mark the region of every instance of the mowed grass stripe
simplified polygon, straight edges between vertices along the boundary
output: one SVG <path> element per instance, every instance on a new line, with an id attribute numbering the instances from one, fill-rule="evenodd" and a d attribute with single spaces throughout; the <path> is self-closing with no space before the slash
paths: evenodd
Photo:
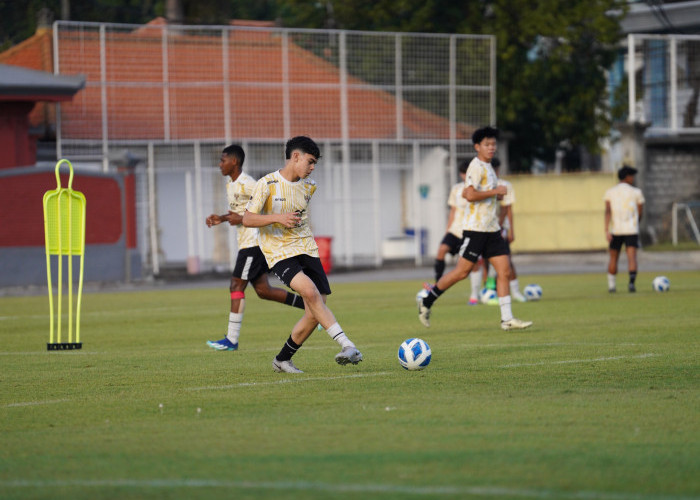
<path id="1" fill-rule="evenodd" d="M 582 500 L 696 500 L 700 497 L 668 495 L 641 495 L 636 493 L 585 491 L 564 491 L 510 488 L 493 486 L 474 486 L 470 487 L 448 486 L 404 486 L 392 484 L 335 484 L 299 481 L 264 482 L 197 479 L 162 479 L 138 480 L 132 479 L 92 480 L 58 480 L 54 481 L 36 480 L 28 480 L 0 481 L 0 487 L 15 488 L 57 488 L 62 487 L 144 489 L 194 489 L 263 490 L 323 492 L 334 494 L 353 493 L 376 494 L 401 494 L 415 496 L 446 497 L 498 497 Z"/>

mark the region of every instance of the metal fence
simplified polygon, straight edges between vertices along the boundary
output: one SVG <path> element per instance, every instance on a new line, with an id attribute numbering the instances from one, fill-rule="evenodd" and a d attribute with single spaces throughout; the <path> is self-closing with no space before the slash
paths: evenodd
<path id="1" fill-rule="evenodd" d="M 630 34 L 627 40 L 627 54 L 625 64 L 628 89 L 628 121 L 633 122 L 650 122 L 649 133 L 700 133 L 700 35 L 648 35 Z"/>
<path id="2" fill-rule="evenodd" d="M 57 132 L 57 156 L 70 158 L 74 164 L 109 170 L 132 158 L 136 166 L 138 238 L 142 259 L 156 275 L 162 265 L 196 259 L 203 269 L 231 265 L 235 251 L 234 231 L 224 228 L 206 229 L 204 219 L 210 213 L 225 213 L 224 183 L 217 168 L 220 151 L 227 143 L 241 143 L 248 154 L 244 169 L 256 178 L 283 166 L 285 139 L 300 134 L 312 136 L 322 147 L 323 160 L 314 175 L 320 186 L 310 211 L 314 234 L 333 237 L 334 260 L 347 266 L 376 264 L 402 253 L 391 249 L 393 241 L 411 239 L 411 234 L 424 234 L 411 240 L 411 255 L 419 263 L 428 245 L 434 246 L 445 230 L 446 198 L 450 183 L 456 181 L 456 162 L 473 154 L 470 137 L 476 127 L 495 123 L 495 38 L 487 36 L 357 32 L 336 30 L 296 30 L 273 28 L 167 26 L 154 23 L 142 26 L 58 21 L 54 26 L 55 73 L 86 75 L 86 87 L 70 103 L 60 105 Z"/>

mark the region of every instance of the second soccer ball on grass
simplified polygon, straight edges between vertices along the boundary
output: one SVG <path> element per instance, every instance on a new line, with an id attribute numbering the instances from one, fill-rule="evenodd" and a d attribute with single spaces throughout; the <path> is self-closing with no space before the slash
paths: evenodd
<path id="1" fill-rule="evenodd" d="M 542 295 L 542 289 L 539 285 L 535 284 L 528 284 L 524 289 L 524 294 L 528 301 L 536 301 L 541 299 Z"/>

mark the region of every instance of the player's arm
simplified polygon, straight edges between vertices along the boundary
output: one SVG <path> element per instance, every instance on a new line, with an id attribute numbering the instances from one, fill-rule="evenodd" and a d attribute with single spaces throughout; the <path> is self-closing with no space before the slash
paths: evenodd
<path id="1" fill-rule="evenodd" d="M 214 214 L 210 214 L 206 219 L 206 225 L 209 227 L 215 226 L 224 222 L 228 221 L 228 214 L 220 215 Z"/>
<path id="2" fill-rule="evenodd" d="M 287 228 L 297 227 L 301 219 L 297 213 L 293 212 L 274 214 L 258 214 L 246 210 L 242 218 L 242 224 L 246 227 L 262 227 L 277 223 L 282 225 Z"/>
<path id="3" fill-rule="evenodd" d="M 612 240 L 612 236 L 609 231 L 609 229 L 611 218 L 611 207 L 610 202 L 606 200 L 605 203 L 605 232 L 607 241 L 609 242 Z"/>
<path id="4" fill-rule="evenodd" d="M 480 191 L 476 190 L 473 185 L 468 185 L 463 192 L 463 196 L 470 202 L 476 202 L 481 201 L 494 196 L 500 197 L 504 196 L 507 192 L 506 186 L 500 185 L 495 188 L 490 190 Z"/>
<path id="5" fill-rule="evenodd" d="M 512 205 L 506 205 L 501 207 L 501 211 L 499 215 L 499 224 L 502 228 L 504 220 L 508 219 L 508 229 L 507 238 L 509 243 L 512 243 L 514 240 L 514 229 L 513 214 Z"/>
<path id="6" fill-rule="evenodd" d="M 448 217 L 447 228 L 449 229 L 451 226 L 454 220 L 456 211 L 456 207 L 452 206 L 449 213 Z"/>
<path id="7" fill-rule="evenodd" d="M 643 203 L 639 203 L 637 206 L 638 210 L 638 220 L 640 220 L 641 221 L 643 213 Z"/>
<path id="8" fill-rule="evenodd" d="M 235 225 L 239 225 L 241 224 L 243 219 L 243 215 L 242 214 L 238 214 L 232 211 L 228 211 L 230 212 L 227 215 L 227 219 L 230 225 L 234 226 Z"/>

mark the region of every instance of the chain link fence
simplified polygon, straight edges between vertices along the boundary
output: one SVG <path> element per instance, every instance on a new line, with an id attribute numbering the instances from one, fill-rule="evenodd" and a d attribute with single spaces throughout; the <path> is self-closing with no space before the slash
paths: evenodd
<path id="1" fill-rule="evenodd" d="M 142 26 L 58 21 L 54 26 L 54 57 L 56 73 L 86 75 L 86 87 L 69 103 L 60 105 L 57 132 L 57 156 L 71 159 L 76 165 L 109 171 L 124 163 L 135 166 L 138 245 L 147 271 L 157 275 L 162 267 L 197 260 L 199 270 L 229 268 L 235 260 L 235 231 L 227 227 L 205 228 L 204 219 L 211 213 L 226 213 L 225 189 L 217 165 L 222 147 L 233 142 L 242 144 L 247 154 L 244 169 L 256 178 L 283 166 L 285 140 L 296 135 L 309 135 L 320 144 L 323 157 L 314 175 L 319 187 L 310 213 L 314 234 L 332 237 L 334 261 L 348 267 L 381 264 L 385 259 L 408 257 L 420 262 L 429 249 L 436 247 L 445 230 L 446 198 L 459 161 L 473 155 L 470 138 L 474 128 L 495 123 L 495 39 L 488 36 L 357 32 L 334 30 L 297 30 L 273 28 L 171 26 L 155 23 Z"/>

